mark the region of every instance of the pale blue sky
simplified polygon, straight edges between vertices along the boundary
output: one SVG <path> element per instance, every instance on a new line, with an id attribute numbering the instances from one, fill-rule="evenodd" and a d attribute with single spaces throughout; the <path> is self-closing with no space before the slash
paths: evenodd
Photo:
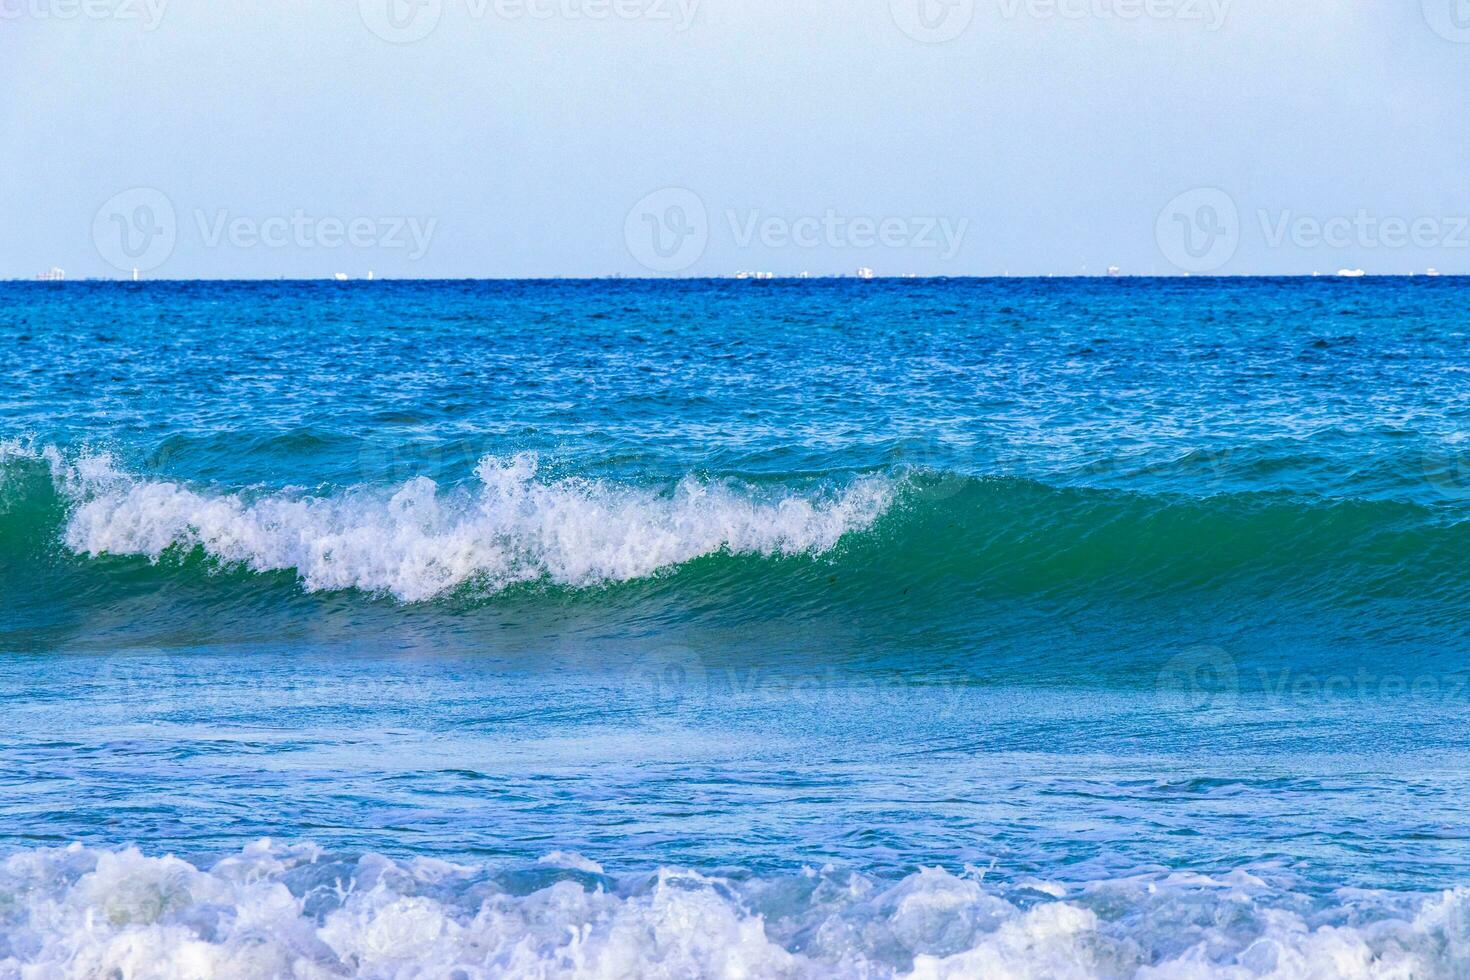
<path id="1" fill-rule="evenodd" d="M 1349 267 L 1470 273 L 1470 142 L 1470 2 L 1461 0 L 976 0 L 973 11 L 928 0 L 422 0 L 397 0 L 401 31 L 387 17 L 389 0 L 223 4 L 194 0 L 14 0 L 0 0 L 0 215 L 0 277 L 29 277 L 55 264 L 71 277 L 116 276 L 139 254 L 149 277 L 403 276 L 464 277 L 730 274 L 736 270 L 942 275 L 1131 272 L 1307 273 Z M 162 229 L 157 194 L 174 210 L 166 239 L 139 239 L 123 254 L 115 236 Z M 1218 192 L 1170 203 L 1196 187 L 1222 190 L 1238 214 L 1217 219 Z M 1200 239 L 1184 254 L 1173 236 L 1214 230 L 1226 238 Z M 670 234 L 664 251 L 648 250 L 653 233 Z"/>

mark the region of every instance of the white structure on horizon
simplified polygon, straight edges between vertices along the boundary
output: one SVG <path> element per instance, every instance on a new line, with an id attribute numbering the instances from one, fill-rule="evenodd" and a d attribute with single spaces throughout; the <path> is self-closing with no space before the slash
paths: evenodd
<path id="1" fill-rule="evenodd" d="M 36 281 L 65 281 L 66 276 L 64 270 L 58 267 L 51 267 L 48 271 L 36 276 Z"/>
<path id="2" fill-rule="evenodd" d="M 869 267 L 862 267 L 857 269 L 855 275 L 862 280 L 870 280 L 876 277 L 873 269 Z"/>
<path id="3" fill-rule="evenodd" d="M 1361 269 L 1341 269 L 1337 272 L 1337 276 L 1348 278 L 1359 278 L 1367 276 L 1365 270 Z"/>
<path id="4" fill-rule="evenodd" d="M 1438 277 L 1440 274 L 1436 267 L 1431 267 L 1427 270 L 1426 275 L 1432 277 Z"/>

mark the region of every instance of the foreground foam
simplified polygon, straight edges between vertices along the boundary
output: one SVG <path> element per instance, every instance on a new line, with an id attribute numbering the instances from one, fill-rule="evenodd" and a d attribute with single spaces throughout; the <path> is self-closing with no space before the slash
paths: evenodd
<path id="1" fill-rule="evenodd" d="M 1032 904 L 979 879 L 931 868 L 889 885 L 827 869 L 787 879 L 724 880 L 670 869 L 616 881 L 591 862 L 561 854 L 542 866 L 540 887 L 514 887 L 514 877 L 432 860 L 330 859 L 311 846 L 278 846 L 264 840 L 204 870 L 176 858 L 71 847 L 19 852 L 0 865 L 0 977 L 111 976 L 172 978 L 343 977 L 792 977 L 1035 978 L 1456 977 L 1470 969 L 1470 890 L 1425 897 L 1355 892 L 1323 904 L 1238 872 L 1222 879 L 1176 874 L 1096 883 Z"/>
<path id="2" fill-rule="evenodd" d="M 156 561 L 171 550 L 202 550 L 217 561 L 261 571 L 294 570 L 309 591 L 353 589 L 390 594 L 406 602 L 425 601 L 472 582 L 492 592 L 522 582 L 544 580 L 577 588 L 643 578 L 703 556 L 719 553 L 783 556 L 829 552 L 845 534 L 869 527 L 889 507 L 895 491 L 892 479 L 862 477 L 839 489 L 805 495 L 688 478 L 663 491 L 615 485 L 590 479 L 540 479 L 534 455 L 482 459 L 475 488 L 444 490 L 427 478 L 415 478 L 391 493 L 363 487 L 328 496 L 278 493 L 255 496 L 203 492 L 175 482 L 141 479 L 121 471 L 105 453 L 68 460 L 53 449 L 29 450 L 13 443 L 3 451 L 12 456 L 28 452 L 50 463 L 54 479 L 71 504 L 63 541 L 78 554 L 140 555 Z"/>

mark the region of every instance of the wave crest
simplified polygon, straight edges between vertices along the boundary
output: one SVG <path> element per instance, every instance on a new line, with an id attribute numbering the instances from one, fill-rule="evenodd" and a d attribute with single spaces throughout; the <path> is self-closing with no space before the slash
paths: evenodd
<path id="1" fill-rule="evenodd" d="M 478 486 L 446 490 L 421 476 L 391 492 L 355 487 L 334 495 L 208 493 L 171 481 L 141 479 L 119 469 L 107 454 L 82 456 L 71 462 L 49 447 L 33 455 L 49 462 L 55 482 L 70 504 L 62 539 L 70 550 L 87 556 L 134 555 L 157 561 L 170 550 L 201 550 L 217 562 L 261 572 L 294 571 L 308 591 L 360 590 L 420 603 L 470 584 L 494 593 L 519 583 L 543 580 L 570 587 L 588 587 L 640 579 L 715 553 L 770 556 L 813 555 L 831 551 L 846 534 L 869 527 L 890 507 L 896 486 L 892 478 L 860 477 L 843 487 L 806 495 L 688 477 L 661 491 L 580 478 L 543 479 L 535 455 L 483 459 L 477 468 Z"/>
<path id="2" fill-rule="evenodd" d="M 262 840 L 204 870 L 180 859 L 74 846 L 18 852 L 0 864 L 0 976 L 270 977 L 763 977 L 1064 978 L 1125 977 L 1454 977 L 1470 966 L 1470 890 L 1418 895 L 1352 890 L 1327 901 L 1280 889 L 1241 871 L 1220 877 L 1168 872 L 1071 886 L 1048 882 L 993 886 L 979 873 L 926 869 L 893 883 L 825 869 L 796 876 L 732 880 L 672 869 L 620 879 L 585 868 L 585 858 L 504 874 L 423 858 L 399 861 L 371 853 L 355 860 L 335 859 L 308 845 L 280 846 Z"/>

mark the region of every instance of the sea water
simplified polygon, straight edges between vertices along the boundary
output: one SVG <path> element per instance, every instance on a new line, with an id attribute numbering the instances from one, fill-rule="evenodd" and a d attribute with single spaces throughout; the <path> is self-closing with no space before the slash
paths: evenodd
<path id="1" fill-rule="evenodd" d="M 0 284 L 0 976 L 1454 977 L 1470 971 L 1470 287 L 1463 279 Z"/>

